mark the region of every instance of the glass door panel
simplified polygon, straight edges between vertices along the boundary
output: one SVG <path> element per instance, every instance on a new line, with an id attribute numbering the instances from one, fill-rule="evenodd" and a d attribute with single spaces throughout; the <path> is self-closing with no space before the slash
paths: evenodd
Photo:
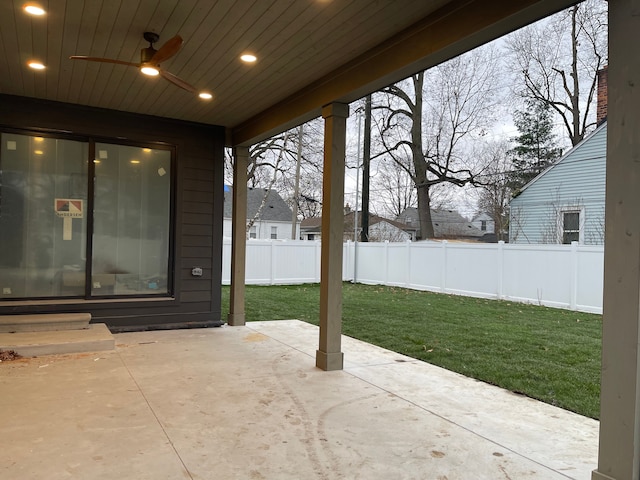
<path id="1" fill-rule="evenodd" d="M 87 175 L 88 145 L 83 142 L 4 133 L 0 137 L 2 144 L 0 151 L 0 299 L 17 298 L 85 296 Z"/>
<path id="2" fill-rule="evenodd" d="M 92 280 L 91 291 L 93 296 L 114 295 L 140 295 L 167 294 L 169 289 L 170 176 L 172 152 L 165 150 L 97 143 L 95 165 L 95 193 L 93 239 Z"/>

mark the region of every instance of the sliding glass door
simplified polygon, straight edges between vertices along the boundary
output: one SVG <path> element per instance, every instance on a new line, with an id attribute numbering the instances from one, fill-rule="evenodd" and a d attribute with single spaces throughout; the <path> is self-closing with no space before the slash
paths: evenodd
<path id="1" fill-rule="evenodd" d="M 2 132 L 0 155 L 0 299 L 167 295 L 170 291 L 170 254 L 171 170 L 172 152 L 168 150 L 50 138 Z M 89 178 L 92 173 L 94 180 L 90 186 Z"/>

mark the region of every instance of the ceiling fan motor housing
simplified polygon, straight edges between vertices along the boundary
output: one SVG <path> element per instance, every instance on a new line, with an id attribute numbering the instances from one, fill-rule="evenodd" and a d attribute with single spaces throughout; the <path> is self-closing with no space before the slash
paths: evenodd
<path id="1" fill-rule="evenodd" d="M 140 63 L 142 64 L 149 63 L 157 51 L 151 46 L 141 49 L 141 59 Z"/>
<path id="2" fill-rule="evenodd" d="M 157 51 L 157 50 L 153 48 L 153 44 L 159 40 L 159 34 L 152 32 L 144 32 L 143 35 L 144 39 L 149 43 L 149 47 L 141 49 L 141 62 L 142 64 L 150 62 L 152 58 Z"/>

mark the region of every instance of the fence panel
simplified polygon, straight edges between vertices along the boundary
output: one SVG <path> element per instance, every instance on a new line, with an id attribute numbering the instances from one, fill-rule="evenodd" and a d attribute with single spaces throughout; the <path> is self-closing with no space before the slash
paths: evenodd
<path id="1" fill-rule="evenodd" d="M 602 312 L 603 266 L 603 246 L 559 245 L 522 245 L 444 242 L 362 243 L 345 242 L 343 250 L 343 279 L 365 284 L 381 284 L 486 298 L 503 299 L 597 313 Z M 320 241 L 248 240 L 247 245 L 246 284 L 290 284 L 320 282 Z M 223 241 L 223 284 L 229 284 L 231 245 L 230 238 Z"/>
<path id="2" fill-rule="evenodd" d="M 563 308 L 569 308 L 571 301 L 571 296 L 573 276 L 572 271 L 572 257 L 571 246 L 553 245 L 511 245 L 504 249 L 504 275 L 503 279 L 504 299 Z"/>
<path id="3" fill-rule="evenodd" d="M 499 290 L 498 273 L 498 249 L 493 245 L 476 245 L 468 243 L 447 243 L 444 248 L 446 257 L 445 279 L 446 283 L 445 292 L 477 297 L 498 298 Z"/>
<path id="4" fill-rule="evenodd" d="M 411 244 L 409 282 L 408 288 L 433 291 L 444 291 L 445 285 L 443 275 L 446 264 L 443 247 L 440 243 L 434 242 L 422 242 Z"/>
<path id="5" fill-rule="evenodd" d="M 602 313 L 603 297 L 603 281 L 604 263 L 603 248 L 600 246 L 587 246 L 579 248 L 577 266 L 576 304 L 574 309 L 587 312 Z"/>

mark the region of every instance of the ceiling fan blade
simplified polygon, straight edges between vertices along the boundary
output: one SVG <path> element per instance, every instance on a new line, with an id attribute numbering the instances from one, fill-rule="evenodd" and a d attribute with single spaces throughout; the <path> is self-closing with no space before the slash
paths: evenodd
<path id="1" fill-rule="evenodd" d="M 96 62 L 117 64 L 129 66 L 139 67 L 139 64 L 124 61 L 113 59 L 102 58 L 98 57 L 80 56 L 74 56 L 76 55 L 68 57 L 71 59 L 76 59 Z"/>
<path id="2" fill-rule="evenodd" d="M 176 35 L 161 46 L 157 52 L 153 56 L 148 62 L 157 65 L 168 59 L 177 53 L 180 49 L 184 40 L 178 35 Z"/>
<path id="3" fill-rule="evenodd" d="M 195 87 L 194 87 L 188 83 L 174 75 L 164 70 L 160 70 L 160 75 L 170 82 L 179 87 L 192 93 L 195 93 L 196 91 Z"/>

